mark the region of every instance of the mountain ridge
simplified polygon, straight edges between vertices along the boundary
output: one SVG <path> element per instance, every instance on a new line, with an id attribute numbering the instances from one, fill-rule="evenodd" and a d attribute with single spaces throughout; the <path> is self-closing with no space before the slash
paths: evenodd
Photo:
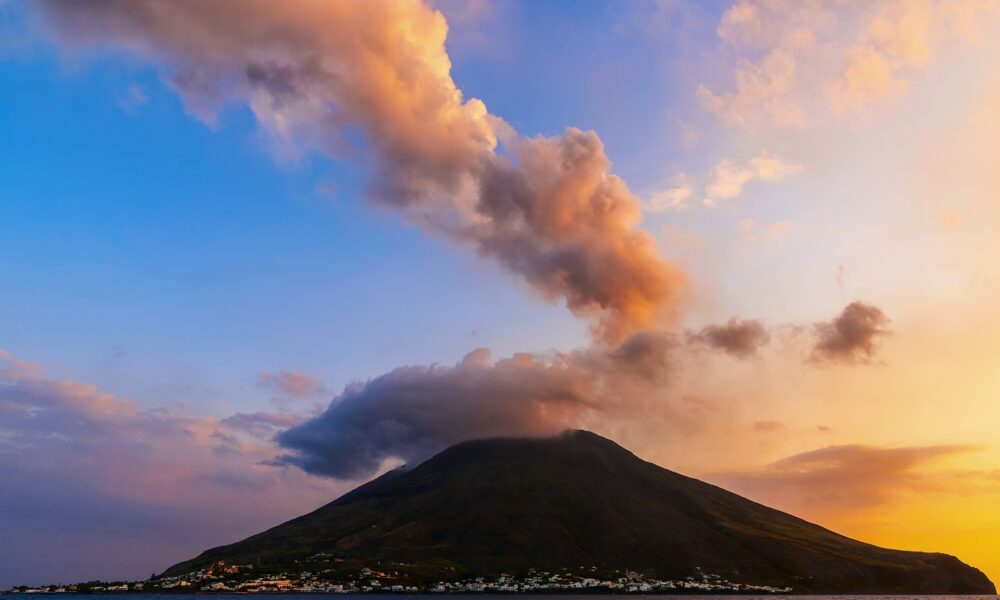
<path id="1" fill-rule="evenodd" d="M 791 587 L 799 593 L 995 593 L 995 588 L 983 573 L 950 555 L 885 549 L 855 540 L 714 486 L 646 462 L 615 442 L 580 429 L 549 438 L 500 438 L 461 442 L 411 468 L 392 470 L 311 512 L 236 543 L 207 550 L 199 556 L 170 567 L 163 575 L 177 575 L 221 561 L 231 564 L 258 562 L 287 569 L 315 554 L 340 560 L 406 565 L 440 578 L 442 572 L 467 576 L 586 566 L 604 570 L 635 570 L 658 577 L 681 578 L 708 571 L 734 581 Z"/>

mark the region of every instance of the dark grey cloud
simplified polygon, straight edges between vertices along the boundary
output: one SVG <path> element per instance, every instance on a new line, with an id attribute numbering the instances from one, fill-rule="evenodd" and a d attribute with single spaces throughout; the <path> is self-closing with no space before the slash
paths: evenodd
<path id="1" fill-rule="evenodd" d="M 758 349 L 770 342 L 770 335 L 766 327 L 759 320 L 743 320 L 733 317 L 723 324 L 714 324 L 703 327 L 700 331 L 688 333 L 688 343 L 703 344 L 740 358 L 746 358 L 757 353 Z"/>
<path id="2" fill-rule="evenodd" d="M 373 379 L 347 387 L 322 414 L 277 436 L 278 443 L 290 452 L 276 459 L 277 464 L 293 464 L 313 474 L 350 479 L 367 478 L 389 460 L 417 462 L 450 445 L 469 439 L 510 435 L 529 436 L 551 435 L 580 423 L 585 418 L 608 411 L 665 384 L 669 376 L 671 351 L 677 346 L 670 335 L 646 333 L 634 336 L 615 349 L 592 348 L 571 353 L 528 354 L 523 352 L 493 363 L 487 349 L 474 350 L 455 366 L 403 366 Z"/>
<path id="3" fill-rule="evenodd" d="M 839 315 L 830 321 L 821 323 L 815 325 L 816 340 L 811 356 L 816 362 L 870 362 L 874 359 L 877 349 L 877 342 L 879 338 L 890 334 L 888 327 L 890 320 L 878 307 L 859 301 L 855 301 L 845 307 Z"/>

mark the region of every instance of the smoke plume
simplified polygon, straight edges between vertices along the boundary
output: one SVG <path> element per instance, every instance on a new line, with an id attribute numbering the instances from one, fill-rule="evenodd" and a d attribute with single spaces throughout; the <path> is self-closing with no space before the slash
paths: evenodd
<path id="1" fill-rule="evenodd" d="M 659 257 L 653 238 L 638 228 L 641 205 L 622 180 L 610 172 L 610 162 L 596 133 L 571 128 L 559 137 L 521 137 L 477 99 L 465 99 L 450 75 L 451 63 L 444 47 L 448 28 L 443 15 L 418 1 L 232 0 L 48 0 L 41 5 L 48 24 L 62 42 L 69 47 L 126 49 L 158 62 L 193 114 L 208 122 L 225 103 L 245 102 L 278 150 L 293 153 L 303 148 L 338 156 L 359 150 L 350 144 L 360 130 L 375 173 L 368 194 L 375 203 L 400 211 L 422 226 L 472 247 L 479 255 L 493 259 L 551 301 L 562 300 L 576 314 L 594 319 L 594 334 L 604 341 L 615 342 L 673 315 L 684 278 L 678 268 Z"/>
<path id="2" fill-rule="evenodd" d="M 657 332 L 678 310 L 685 275 L 659 255 L 652 237 L 639 228 L 640 203 L 612 169 L 601 140 L 594 132 L 570 128 L 556 137 L 525 137 L 489 111 L 481 100 L 464 98 L 451 76 L 445 17 L 417 0 L 296 0 L 280 3 L 269 0 L 45 0 L 38 5 L 51 31 L 65 47 L 77 50 L 124 50 L 155 62 L 194 116 L 210 123 L 226 104 L 245 103 L 279 153 L 320 152 L 338 159 L 347 154 L 367 156 L 374 174 L 367 194 L 374 204 L 401 212 L 409 220 L 467 246 L 516 275 L 549 301 L 562 301 L 574 314 L 591 319 L 595 345 L 569 353 L 519 354 L 493 363 L 486 349 L 475 350 L 454 366 L 408 366 L 344 389 L 320 415 L 290 427 L 275 438 L 286 452 L 275 461 L 336 478 L 363 478 L 395 459 L 414 463 L 451 444 L 471 438 L 505 435 L 543 435 L 631 414 L 670 420 L 675 431 L 684 417 L 670 411 L 669 401 L 705 407 L 716 403 L 697 394 L 672 394 L 679 345 L 671 334 Z M 825 361 L 871 357 L 885 321 L 878 309 L 857 302 L 831 323 L 818 326 L 814 356 Z M 754 355 L 770 338 L 760 322 L 734 320 L 693 333 L 688 341 L 740 358 Z M 261 375 L 262 384 L 292 396 L 323 392 L 321 383 L 291 372 Z M 284 415 L 255 414 L 232 417 L 226 425 L 259 436 L 277 428 Z"/>

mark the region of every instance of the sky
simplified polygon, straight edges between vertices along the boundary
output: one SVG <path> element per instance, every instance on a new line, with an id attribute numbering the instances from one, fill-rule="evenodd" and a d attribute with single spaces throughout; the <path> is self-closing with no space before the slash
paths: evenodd
<path id="1" fill-rule="evenodd" d="M 417 462 L 463 439 L 503 435 L 548 435 L 570 427 L 591 429 L 654 461 L 876 545 L 952 553 L 1000 581 L 1000 403 L 999 265 L 1000 185 L 1000 3 L 990 0 L 630 2 L 400 1 L 19 2 L 0 2 L 0 480 L 0 586 L 140 577 L 308 511 L 395 465 Z"/>

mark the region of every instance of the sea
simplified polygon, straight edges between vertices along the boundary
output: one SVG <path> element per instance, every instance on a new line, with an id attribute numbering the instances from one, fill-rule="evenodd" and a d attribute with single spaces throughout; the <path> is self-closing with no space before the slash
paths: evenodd
<path id="1" fill-rule="evenodd" d="M 759 595 L 741 595 L 737 594 L 717 595 L 684 594 L 690 596 L 697 596 L 698 600 L 775 600 L 775 596 L 780 596 L 784 599 L 823 600 L 957 600 L 970 599 L 997 600 L 1000 596 L 994 595 L 801 595 L 787 594 Z M 662 597 L 676 600 L 680 594 L 559 594 L 555 593 L 543 594 L 507 594 L 499 593 L 477 594 L 459 594 L 439 594 L 451 600 L 482 600 L 485 595 L 491 600 L 501 597 L 523 600 L 525 596 L 559 596 L 559 600 L 598 600 L 607 599 L 622 600 L 622 596 Z M 438 594 L 329 594 L 322 593 L 308 594 L 292 594 L 266 593 L 249 595 L 266 596 L 268 600 L 302 600 L 307 597 L 311 600 L 315 600 L 319 597 L 329 600 L 388 600 L 420 599 L 427 600 L 427 596 L 437 596 Z M 247 600 L 248 594 L 139 594 L 135 593 L 121 594 L 98 594 L 80 594 L 90 600 L 208 600 L 205 596 L 211 596 L 213 600 Z M 74 596 L 78 594 L 0 594 L 0 600 L 25 600 L 26 596 Z"/>

